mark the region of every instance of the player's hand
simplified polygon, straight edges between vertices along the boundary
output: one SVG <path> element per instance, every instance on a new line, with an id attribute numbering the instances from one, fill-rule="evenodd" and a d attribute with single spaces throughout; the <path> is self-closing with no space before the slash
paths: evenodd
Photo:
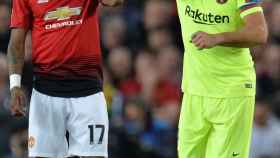
<path id="1" fill-rule="evenodd" d="M 13 116 L 17 117 L 21 117 L 26 116 L 26 97 L 25 93 L 23 89 L 18 87 L 13 87 L 15 88 L 11 89 L 11 94 L 10 109 Z"/>
<path id="2" fill-rule="evenodd" d="M 204 49 L 211 48 L 215 46 L 219 43 L 218 40 L 218 39 L 214 34 L 210 34 L 203 32 L 197 32 L 193 34 L 191 38 L 192 38 L 191 41 L 198 49 Z"/>

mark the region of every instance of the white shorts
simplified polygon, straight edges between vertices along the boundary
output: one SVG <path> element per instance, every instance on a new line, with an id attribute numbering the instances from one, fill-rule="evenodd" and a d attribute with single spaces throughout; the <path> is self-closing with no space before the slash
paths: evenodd
<path id="1" fill-rule="evenodd" d="M 107 144 L 108 146 L 108 116 L 105 98 L 102 92 L 90 96 L 77 98 L 66 98 L 54 97 L 43 94 L 35 90 L 33 90 L 31 99 L 29 117 L 29 140 L 28 144 L 29 148 L 29 157 L 38 157 L 61 158 L 69 156 L 95 156 L 108 157 Z M 65 136 L 67 130 L 69 133 L 69 146 Z"/>

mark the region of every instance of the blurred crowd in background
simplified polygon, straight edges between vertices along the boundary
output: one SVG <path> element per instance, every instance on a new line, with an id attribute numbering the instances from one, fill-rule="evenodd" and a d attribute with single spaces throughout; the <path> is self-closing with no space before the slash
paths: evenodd
<path id="1" fill-rule="evenodd" d="M 117 8 L 100 7 L 100 19 L 103 54 L 104 84 L 104 90 L 108 104 L 110 119 L 109 158 L 176 158 L 177 128 L 182 93 L 180 89 L 182 66 L 183 46 L 181 41 L 180 26 L 177 15 L 175 0 L 126 0 L 125 5 Z M 278 119 L 280 115 L 280 1 L 263 1 L 264 10 L 270 31 L 269 43 L 264 46 L 253 48 L 252 53 L 255 63 L 258 81 L 256 108 L 252 141 L 251 158 L 280 158 L 280 123 Z M 0 101 L 0 158 L 27 158 L 27 118 L 18 119 L 11 117 L 8 110 L 9 106 L 9 89 L 6 53 L 10 32 L 9 25 L 11 9 L 9 0 L 0 0 Z M 26 92 L 30 96 L 32 84 L 31 44 L 29 35 L 26 44 L 26 55 L 23 82 Z"/>

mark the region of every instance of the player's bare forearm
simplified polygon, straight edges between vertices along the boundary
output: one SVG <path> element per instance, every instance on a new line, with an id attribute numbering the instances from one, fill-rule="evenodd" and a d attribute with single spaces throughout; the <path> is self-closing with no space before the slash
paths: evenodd
<path id="1" fill-rule="evenodd" d="M 21 87 L 20 83 L 22 71 L 24 63 L 25 42 L 25 39 L 27 30 L 23 29 L 13 29 L 11 33 L 10 42 L 8 48 L 8 59 L 9 67 L 10 79 L 11 99 L 10 104 L 10 108 L 12 115 L 20 117 L 26 115 L 26 108 L 25 110 L 26 102 L 26 98 L 24 90 Z"/>
<path id="2" fill-rule="evenodd" d="M 193 34 L 191 41 L 194 45 L 200 49 L 211 48 L 218 45 L 223 46 L 232 47 L 247 48 L 266 43 L 268 36 L 268 31 L 264 16 L 262 12 L 258 12 L 245 16 L 244 19 L 244 26 L 240 29 L 234 32 L 226 32 L 215 34 L 209 34 L 205 32 L 197 32 Z"/>
<path id="3" fill-rule="evenodd" d="M 254 46 L 264 44 L 267 42 L 268 35 L 268 31 L 266 23 L 263 15 L 261 12 L 257 12 L 259 13 L 252 14 L 245 17 L 244 16 L 245 26 L 239 30 L 235 32 L 228 32 L 217 34 L 215 35 L 217 39 L 216 38 L 218 45 L 220 45 L 234 47 L 245 47 L 245 48 Z"/>
<path id="4" fill-rule="evenodd" d="M 9 42 L 8 51 L 7 57 L 8 56 L 9 69 L 9 73 L 12 74 L 22 74 L 22 71 L 24 63 L 24 55 L 26 30 L 22 29 L 13 29 L 11 33 L 10 44 Z"/>
<path id="5" fill-rule="evenodd" d="M 100 0 L 101 3 L 105 6 L 113 7 L 121 5 L 124 1 L 125 0 Z"/>

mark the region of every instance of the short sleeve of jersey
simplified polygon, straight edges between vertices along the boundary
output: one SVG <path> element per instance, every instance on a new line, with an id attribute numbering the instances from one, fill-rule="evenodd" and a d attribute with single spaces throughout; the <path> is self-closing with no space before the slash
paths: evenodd
<path id="1" fill-rule="evenodd" d="M 32 17 L 31 10 L 28 4 L 27 0 L 13 0 L 12 13 L 11 18 L 11 22 L 10 27 L 13 28 L 29 28 L 31 23 Z"/>
<path id="2" fill-rule="evenodd" d="M 261 4 L 262 0 L 237 0 L 238 4 L 238 9 L 240 10 L 240 14 L 241 18 L 243 18 L 247 15 L 257 12 L 262 12 L 262 9 Z"/>

